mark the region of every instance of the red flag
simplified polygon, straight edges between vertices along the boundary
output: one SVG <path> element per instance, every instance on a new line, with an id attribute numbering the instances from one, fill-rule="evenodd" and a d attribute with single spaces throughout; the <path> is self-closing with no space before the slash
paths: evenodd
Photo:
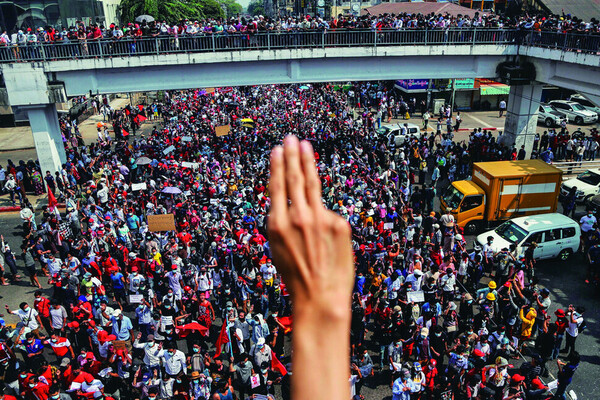
<path id="1" fill-rule="evenodd" d="M 215 358 L 219 357 L 222 351 L 222 346 L 227 343 L 229 343 L 229 337 L 227 331 L 227 322 L 225 321 L 222 326 L 219 336 L 216 342 L 216 352 L 214 358 Z"/>
<path id="2" fill-rule="evenodd" d="M 58 203 L 52 191 L 48 188 L 48 208 L 52 210 Z"/>
<path id="3" fill-rule="evenodd" d="M 126 107 L 125 112 L 128 117 L 130 114 L 129 108 L 128 110 Z"/>
<path id="4" fill-rule="evenodd" d="M 308 99 L 305 99 L 303 105 L 303 111 L 307 110 L 308 105 L 307 102 L 308 104 Z"/>
<path id="5" fill-rule="evenodd" d="M 179 325 L 176 329 L 180 337 L 184 338 L 189 335 L 192 331 L 199 331 L 200 334 L 205 336 L 207 333 L 209 329 L 203 325 L 200 324 L 196 322 L 191 323 L 180 326 Z"/>
<path id="6" fill-rule="evenodd" d="M 287 370 L 283 364 L 282 364 L 274 352 L 272 355 L 271 369 L 279 373 L 283 376 L 287 375 Z"/>
<path id="7" fill-rule="evenodd" d="M 138 114 L 135 118 L 134 116 L 134 121 L 138 124 L 140 124 L 147 119 L 146 117 L 140 114 Z"/>
<path id="8" fill-rule="evenodd" d="M 129 132 L 127 132 L 123 127 L 122 130 L 122 136 L 125 137 L 129 136 Z"/>
<path id="9" fill-rule="evenodd" d="M 138 107 L 141 112 L 144 108 L 144 106 L 140 104 L 139 103 Z"/>
<path id="10" fill-rule="evenodd" d="M 284 333 L 286 334 L 292 331 L 292 317 L 290 316 L 286 316 L 288 317 L 278 317 L 276 318 L 279 323 L 284 326 Z"/>

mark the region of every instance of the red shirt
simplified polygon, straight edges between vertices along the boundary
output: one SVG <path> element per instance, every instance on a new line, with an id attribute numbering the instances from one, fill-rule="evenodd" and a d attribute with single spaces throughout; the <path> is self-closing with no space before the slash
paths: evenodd
<path id="1" fill-rule="evenodd" d="M 58 337 L 56 343 L 51 340 L 48 342 L 52 348 L 57 357 L 64 357 L 69 351 L 69 349 L 71 345 L 70 341 L 66 338 L 62 337 Z"/>
<path id="2" fill-rule="evenodd" d="M 34 307 L 41 317 L 49 318 L 49 313 L 50 301 L 46 298 L 41 296 L 40 300 L 35 299 L 34 303 Z"/>

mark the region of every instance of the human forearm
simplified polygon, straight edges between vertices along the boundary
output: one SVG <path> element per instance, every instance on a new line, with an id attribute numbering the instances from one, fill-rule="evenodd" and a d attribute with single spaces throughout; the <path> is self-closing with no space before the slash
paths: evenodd
<path id="1" fill-rule="evenodd" d="M 349 357 L 350 351 L 349 344 L 350 318 L 339 318 L 333 317 L 320 321 L 307 313 L 305 317 L 301 317 L 296 312 L 294 316 L 293 357 L 293 365 L 313 365 L 318 364 L 320 368 L 307 368 L 295 369 L 292 378 L 292 398 L 297 399 L 309 398 L 314 399 L 345 399 L 350 398 L 350 385 L 332 385 L 331 382 L 347 382 L 349 375 Z M 312 382 L 308 386 L 306 382 Z"/>

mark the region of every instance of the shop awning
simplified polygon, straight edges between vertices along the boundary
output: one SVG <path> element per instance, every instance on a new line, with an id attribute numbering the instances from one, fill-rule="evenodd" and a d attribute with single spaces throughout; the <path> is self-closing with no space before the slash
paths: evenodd
<path id="1" fill-rule="evenodd" d="M 480 88 L 480 94 L 483 95 L 508 95 L 510 91 L 510 86 L 502 84 L 495 84 L 493 85 L 481 85 Z"/>

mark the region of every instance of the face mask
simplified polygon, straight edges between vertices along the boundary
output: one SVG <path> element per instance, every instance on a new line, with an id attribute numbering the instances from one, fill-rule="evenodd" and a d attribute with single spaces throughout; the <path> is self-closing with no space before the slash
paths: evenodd
<path id="1" fill-rule="evenodd" d="M 30 383 L 28 386 L 31 388 L 34 388 L 35 386 L 35 384 L 34 383 Z"/>
<path id="2" fill-rule="evenodd" d="M 403 342 L 399 341 L 397 342 L 396 343 L 397 347 L 398 346 L 402 345 L 402 343 Z"/>
<path id="3" fill-rule="evenodd" d="M 59 340 L 56 339 L 51 339 L 51 342 L 55 343 Z"/>
<path id="4" fill-rule="evenodd" d="M 198 383 L 199 383 L 200 380 L 198 379 L 194 379 L 193 382 Z"/>
<path id="5" fill-rule="evenodd" d="M 436 337 L 441 337 L 442 333 L 441 332 L 439 333 L 435 333 Z"/>
<path id="6" fill-rule="evenodd" d="M 28 312 L 29 311 L 29 307 L 25 307 L 23 310 L 23 311 Z"/>
<path id="7" fill-rule="evenodd" d="M 425 335 L 421 335 L 422 340 L 423 339 L 426 339 L 428 337 Z"/>
<path id="8" fill-rule="evenodd" d="M 54 400 L 58 400 L 60 397 L 60 395 L 52 395 L 54 396 L 50 396 L 50 399 Z"/>
<path id="9" fill-rule="evenodd" d="M 183 381 L 181 379 L 177 379 L 176 381 L 177 383 L 181 383 Z"/>
<path id="10" fill-rule="evenodd" d="M 469 331 L 468 334 L 468 335 L 472 335 L 473 333 L 473 331 Z"/>
<path id="11" fill-rule="evenodd" d="M 30 340 L 28 340 L 29 345 L 30 344 L 33 344 L 34 342 L 34 340 L 32 339 Z"/>
<path id="12" fill-rule="evenodd" d="M 27 378 L 27 374 L 25 372 L 24 374 L 20 374 L 20 377 L 23 379 Z"/>
<path id="13" fill-rule="evenodd" d="M 165 333 L 170 334 L 172 333 L 172 330 L 170 329 L 168 330 L 166 330 Z"/>
<path id="14" fill-rule="evenodd" d="M 268 372 L 268 369 L 261 369 L 261 371 L 264 375 L 265 374 Z"/>
<path id="15" fill-rule="evenodd" d="M 272 316 L 275 318 L 277 318 L 278 314 L 277 313 L 273 313 Z"/>
<path id="16" fill-rule="evenodd" d="M 168 297 L 171 298 L 173 297 L 173 293 L 168 293 Z"/>
<path id="17" fill-rule="evenodd" d="M 196 353 L 200 352 L 199 351 L 199 349 L 197 348 L 193 348 L 193 352 Z"/>

